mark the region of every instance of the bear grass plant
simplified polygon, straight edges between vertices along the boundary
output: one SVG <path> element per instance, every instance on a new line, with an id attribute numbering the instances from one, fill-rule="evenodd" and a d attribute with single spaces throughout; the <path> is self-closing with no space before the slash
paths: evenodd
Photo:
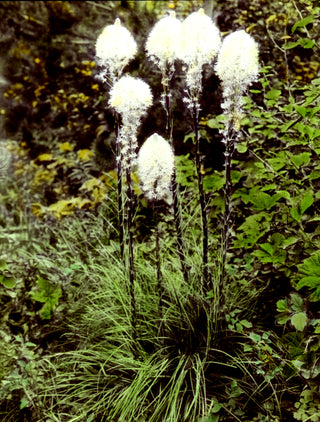
<path id="1" fill-rule="evenodd" d="M 316 419 L 319 411 L 317 381 L 319 364 L 318 353 L 319 316 L 316 310 L 318 286 L 318 198 L 315 192 L 320 174 L 316 158 L 319 151 L 316 133 L 319 90 L 319 81 L 305 88 L 299 98 L 287 97 L 287 86 L 269 87 L 268 69 L 262 69 L 264 76 L 261 80 L 262 88 L 257 94 L 264 94 L 265 104 L 258 106 L 249 98 L 240 98 L 234 115 L 226 121 L 226 116 L 213 116 L 206 124 L 220 129 L 222 138 L 228 124 L 240 134 L 226 161 L 232 186 L 226 189 L 226 172 L 215 172 L 199 179 L 198 163 L 186 157 L 176 157 L 175 179 L 161 202 L 155 193 L 163 181 L 160 174 L 155 178 L 148 203 L 143 195 L 146 182 L 139 189 L 127 159 L 121 190 L 117 186 L 98 212 L 90 218 L 76 218 L 50 226 L 52 248 L 36 253 L 35 269 L 47 270 L 48 278 L 56 276 L 57 263 L 63 269 L 54 283 L 63 287 L 64 307 L 53 309 L 54 325 L 64 325 L 60 343 L 43 355 L 40 349 L 27 355 L 39 375 L 40 383 L 24 382 L 16 391 L 26 390 L 27 396 L 7 394 L 5 404 L 1 403 L 1 414 L 6 422 L 28 417 L 38 421 L 152 421 L 193 422 L 231 421 L 272 421 Z M 275 326 L 275 298 L 283 297 L 294 287 L 306 294 L 297 307 L 292 297 L 277 302 L 280 328 Z M 131 155 L 135 160 L 135 135 L 122 130 L 119 123 L 118 146 L 129 146 Z M 204 247 L 203 209 L 199 200 L 201 184 L 205 195 L 209 237 L 206 263 Z M 178 188 L 183 244 L 177 238 L 173 204 L 174 190 Z M 119 242 L 121 236 L 114 217 L 120 213 L 126 223 L 122 241 L 133 259 L 125 260 Z M 147 234 L 142 234 L 143 214 L 154 207 L 153 219 L 149 221 Z M 32 374 L 25 364 L 23 373 L 13 371 L 12 375 L 32 381 Z M 204 289 L 204 264 L 211 279 L 212 289 Z M 43 263 L 44 252 L 50 253 L 55 267 Z M 115 97 L 112 106 L 118 107 L 121 103 Z M 7 377 L 1 389 L 11 384 Z M 229 89 L 227 106 L 232 107 Z M 182 244 L 184 261 L 178 249 Z M 76 286 L 77 294 L 72 293 L 71 285 Z M 233 227 L 228 214 L 232 210 Z M 189 276 L 184 276 L 183 263 Z M 23 406 L 30 412 L 22 414 Z"/>
<path id="2" fill-rule="evenodd" d="M 83 278 L 90 280 L 87 294 L 80 302 L 78 311 L 70 319 L 70 332 L 67 336 L 72 350 L 59 353 L 48 359 L 48 388 L 42 397 L 49 420 L 96 421 L 188 421 L 211 420 L 243 420 L 247 407 L 253 412 L 265 411 L 263 397 L 273 397 L 274 412 L 281 413 L 278 397 L 281 376 L 271 370 L 266 380 L 262 361 L 252 359 L 256 351 L 250 344 L 259 341 L 260 335 L 253 336 L 251 318 L 260 290 L 240 275 L 230 279 L 226 270 L 229 234 L 225 226 L 231 225 L 231 149 L 226 150 L 227 187 L 225 191 L 226 211 L 222 231 L 214 234 L 216 246 L 222 244 L 222 253 L 219 257 L 219 248 L 209 249 L 206 200 L 200 152 L 199 115 L 203 65 L 212 62 L 220 47 L 220 35 L 209 17 L 201 10 L 189 16 L 181 29 L 181 43 L 177 41 L 177 57 L 186 63 L 186 79 L 185 102 L 191 116 L 196 147 L 195 157 L 197 204 L 189 209 L 188 194 L 181 194 L 183 186 L 176 184 L 173 175 L 179 180 L 181 168 L 167 170 L 168 163 L 157 160 L 158 144 L 149 151 L 150 156 L 139 155 L 137 163 L 142 185 L 142 189 L 154 211 L 155 225 L 147 241 L 141 244 L 139 234 L 134 232 L 134 209 L 140 205 L 134 195 L 132 170 L 136 167 L 137 153 L 137 132 L 141 117 L 151 104 L 152 96 L 149 87 L 141 80 L 128 76 L 114 77 L 109 104 L 122 118 L 117 130 L 118 156 L 118 169 L 121 187 L 118 191 L 118 212 L 124 225 L 122 239 L 124 243 L 120 256 L 116 244 L 100 245 L 98 256 L 89 259 Z M 249 49 L 243 41 L 242 52 L 250 56 L 248 78 L 239 81 L 237 86 L 224 82 L 229 125 L 239 132 L 242 96 L 247 86 L 258 76 L 257 48 L 251 36 L 240 32 L 242 38 L 248 37 Z M 181 224 L 185 224 L 183 262 L 177 248 L 177 239 L 174 227 L 172 187 L 175 195 L 179 196 Z M 230 66 L 244 59 L 223 53 L 223 67 L 230 56 Z M 260 340 L 271 354 L 274 345 L 268 336 Z M 202 42 L 213 32 L 216 41 L 212 48 Z M 189 48 L 188 25 L 192 26 L 194 37 Z M 119 30 L 121 24 L 117 20 L 114 26 Z M 161 140 L 155 133 L 150 139 Z M 183 274 L 188 267 L 188 278 Z M 164 90 L 164 99 L 170 95 Z M 106 48 L 104 59 L 110 52 Z M 227 147 L 230 139 L 225 140 Z"/>

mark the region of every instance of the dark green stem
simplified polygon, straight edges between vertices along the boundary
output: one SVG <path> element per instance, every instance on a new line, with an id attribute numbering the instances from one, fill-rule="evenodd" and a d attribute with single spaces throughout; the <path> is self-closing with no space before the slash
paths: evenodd
<path id="1" fill-rule="evenodd" d="M 122 174 L 122 158 L 121 147 L 119 139 L 119 119 L 117 115 L 116 122 L 116 148 L 117 170 L 117 185 L 118 207 L 118 214 L 119 232 L 120 254 L 121 260 L 124 261 L 124 230 L 123 225 L 124 227 L 123 204 L 123 197 Z"/>
<path id="2" fill-rule="evenodd" d="M 132 333 L 133 341 L 135 342 L 137 337 L 136 316 L 136 308 L 135 291 L 134 284 L 135 276 L 134 265 L 133 242 L 132 224 L 133 212 L 133 197 L 131 175 L 131 169 L 127 167 L 126 172 L 127 194 L 127 236 L 128 236 L 127 240 L 129 263 L 129 291 L 130 295 L 131 315 L 131 321 Z"/>
<path id="3" fill-rule="evenodd" d="M 161 269 L 160 250 L 160 242 L 159 223 L 160 219 L 159 218 L 159 214 L 157 206 L 154 202 L 153 204 L 153 210 L 155 222 L 155 226 L 156 248 L 155 253 L 156 257 L 157 277 L 157 281 L 158 305 L 159 327 L 159 335 L 160 339 L 163 338 L 164 333 L 163 330 L 163 281 Z"/>
<path id="4" fill-rule="evenodd" d="M 231 162 L 235 147 L 236 134 L 230 121 L 225 138 L 225 209 L 222 223 L 221 242 L 221 267 L 220 272 L 219 295 L 219 299 L 220 305 L 222 300 L 222 292 L 225 284 L 226 272 L 227 256 L 228 252 L 230 235 L 232 223 L 232 215 L 231 196 L 232 192 L 231 169 Z"/>
<path id="5" fill-rule="evenodd" d="M 186 264 L 185 249 L 183 240 L 182 235 L 182 229 L 180 207 L 178 191 L 178 185 L 176 181 L 176 172 L 174 168 L 173 180 L 172 184 L 173 196 L 173 202 L 174 218 L 176 230 L 177 240 L 178 254 L 180 261 L 181 268 L 185 282 L 188 283 L 189 279 L 188 269 Z M 166 130 L 166 135 L 170 142 L 172 148 L 174 153 L 174 146 L 172 136 L 173 129 L 172 126 L 172 109 L 171 104 L 170 97 L 169 76 L 166 80 L 164 76 L 162 81 L 168 80 L 168 84 L 163 83 L 163 87 L 165 98 L 165 109 L 167 117 Z"/>
<path id="6" fill-rule="evenodd" d="M 202 159 L 201 161 L 200 144 L 200 139 L 198 127 L 199 117 L 198 101 L 194 101 L 193 106 L 193 127 L 195 136 L 196 148 L 196 152 L 195 156 L 197 175 L 198 186 L 201 211 L 202 229 L 202 246 L 203 252 L 202 267 L 202 274 L 203 276 L 202 281 L 203 289 L 204 293 L 208 291 L 210 286 L 209 286 L 208 261 L 208 228 L 207 223 L 206 204 L 206 200 L 204 191 L 203 186 L 203 177 L 201 169 Z"/>

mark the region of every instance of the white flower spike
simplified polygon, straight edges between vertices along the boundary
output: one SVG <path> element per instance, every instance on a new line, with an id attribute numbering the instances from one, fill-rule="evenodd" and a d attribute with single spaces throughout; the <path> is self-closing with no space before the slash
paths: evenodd
<path id="1" fill-rule="evenodd" d="M 164 69 L 167 64 L 172 65 L 177 58 L 181 49 L 182 41 L 182 23 L 176 18 L 174 10 L 169 15 L 160 19 L 154 26 L 149 35 L 146 45 L 147 54 L 153 62 L 157 64 L 161 70 Z"/>
<path id="2" fill-rule="evenodd" d="M 138 172 L 142 189 L 146 197 L 150 200 L 168 200 L 171 195 L 171 187 L 174 170 L 174 154 L 171 146 L 165 139 L 156 133 L 149 137 L 141 147 L 138 156 L 137 165 L 138 163 Z"/>
<path id="3" fill-rule="evenodd" d="M 114 24 L 106 26 L 98 38 L 96 44 L 96 55 L 98 64 L 106 70 L 113 80 L 120 76 L 124 68 L 135 56 L 137 52 L 137 45 L 129 30 L 122 26 L 120 21 L 117 17 Z"/>
<path id="4" fill-rule="evenodd" d="M 205 14 L 203 8 L 198 11 L 190 14 L 183 22 L 183 41 L 181 50 L 178 57 L 187 65 L 186 83 L 187 87 L 192 94 L 196 96 L 201 92 L 202 84 L 202 70 L 204 65 L 212 63 L 212 62 L 218 53 L 221 45 L 221 40 L 220 31 L 209 16 Z"/>
<path id="5" fill-rule="evenodd" d="M 243 30 L 239 30 L 228 35 L 224 38 L 218 57 L 215 69 L 222 82 L 223 94 L 224 100 L 222 107 L 227 115 L 232 116 L 233 126 L 236 131 L 240 130 L 242 114 L 243 96 L 248 86 L 253 82 L 257 80 L 259 72 L 258 49 L 258 45 L 252 37 Z"/>
<path id="6" fill-rule="evenodd" d="M 148 107 L 152 105 L 152 94 L 149 85 L 140 79 L 127 75 L 120 78 L 113 86 L 110 93 L 109 105 L 117 111 L 122 116 L 122 125 L 118 135 L 117 142 L 119 143 L 121 152 L 121 157 L 118 157 L 121 161 L 123 169 L 127 169 L 130 170 L 135 164 L 137 153 L 137 132 L 141 121 L 141 117 L 145 114 Z"/>
<path id="7" fill-rule="evenodd" d="M 137 115 L 140 118 L 152 103 L 152 94 L 149 85 L 139 78 L 135 78 L 127 75 L 122 77 L 115 83 L 110 92 L 110 96 L 109 105 L 125 118 L 133 115 Z"/>
<path id="8" fill-rule="evenodd" d="M 221 43 L 220 31 L 209 16 L 205 14 L 204 9 L 200 8 L 199 11 L 192 13 L 183 21 L 183 45 L 182 50 L 180 53 L 180 59 L 188 65 L 204 66 L 202 65 L 211 63 L 219 51 Z"/>
<path id="9" fill-rule="evenodd" d="M 228 35 L 224 38 L 218 57 L 215 69 L 219 77 L 224 84 L 231 86 L 235 89 L 245 90 L 251 83 L 257 79 L 259 71 L 258 52 L 258 45 L 252 37 L 243 30 L 239 30 Z"/>

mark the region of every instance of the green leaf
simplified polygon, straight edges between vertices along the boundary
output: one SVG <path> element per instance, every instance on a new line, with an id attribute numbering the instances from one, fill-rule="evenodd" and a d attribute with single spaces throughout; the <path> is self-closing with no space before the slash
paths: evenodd
<path id="1" fill-rule="evenodd" d="M 299 289 L 303 288 L 304 287 L 316 288 L 318 283 L 320 286 L 320 277 L 318 276 L 305 276 L 307 277 L 302 277 L 300 281 L 298 282 L 297 287 Z"/>
<path id="2" fill-rule="evenodd" d="M 246 328 L 252 328 L 252 323 L 246 320 L 241 320 L 240 323 Z"/>
<path id="3" fill-rule="evenodd" d="M 246 142 L 240 142 L 242 143 L 238 143 L 236 146 L 238 152 L 240 153 L 244 153 L 248 150 L 248 146 Z"/>
<path id="4" fill-rule="evenodd" d="M 301 222 L 301 214 L 298 206 L 294 206 L 290 209 L 290 213 L 293 218 L 298 222 Z"/>
<path id="5" fill-rule="evenodd" d="M 273 255 L 275 250 L 272 244 L 268 243 L 264 243 L 260 244 L 261 249 L 262 249 L 268 253 L 269 255 Z"/>
<path id="6" fill-rule="evenodd" d="M 295 165 L 295 166 L 299 168 L 305 165 L 308 165 L 310 162 L 311 153 L 307 152 L 302 152 L 304 153 L 293 155 L 289 155 L 289 156 L 291 160 Z"/>
<path id="7" fill-rule="evenodd" d="M 218 413 L 221 409 L 222 407 L 217 401 L 214 405 L 214 406 L 211 410 L 212 413 Z"/>
<path id="8" fill-rule="evenodd" d="M 20 401 L 20 410 L 21 410 L 28 406 L 29 404 L 29 402 L 27 398 L 22 398 Z"/>
<path id="9" fill-rule="evenodd" d="M 271 158 L 266 160 L 271 167 L 276 171 L 277 171 L 286 166 L 287 164 L 287 156 L 284 151 L 279 151 L 281 152 L 277 153 L 276 157 Z M 285 129 L 284 131 L 286 131 Z"/>
<path id="10" fill-rule="evenodd" d="M 314 22 L 314 18 L 316 18 L 312 15 L 308 15 L 299 21 L 294 24 L 291 30 L 292 34 L 293 33 L 295 32 L 297 28 L 301 28 L 306 26 L 311 23 Z"/>
<path id="11" fill-rule="evenodd" d="M 270 222 L 271 216 L 263 212 L 259 212 L 261 213 L 251 215 L 247 217 L 245 221 L 238 229 L 242 233 L 238 233 L 238 235 L 234 242 L 234 248 L 245 247 L 251 247 L 256 244 L 257 240 L 262 236 L 270 229 Z"/>
<path id="12" fill-rule="evenodd" d="M 308 109 L 306 107 L 298 105 L 296 105 L 295 108 L 298 113 L 303 117 L 305 117 L 307 113 Z"/>
<path id="13" fill-rule="evenodd" d="M 203 187 L 206 192 L 218 191 L 222 189 L 225 183 L 225 179 L 221 174 L 215 173 L 210 175 L 204 176 L 203 181 Z"/>
<path id="14" fill-rule="evenodd" d="M 261 337 L 260 335 L 253 332 L 252 333 L 251 332 L 249 336 L 255 344 L 256 343 L 257 343 L 261 341 Z"/>
<path id="15" fill-rule="evenodd" d="M 299 312 L 303 311 L 304 305 L 303 299 L 299 294 L 295 293 L 291 293 L 290 296 L 291 305 L 293 310 L 297 312 Z"/>
<path id="16" fill-rule="evenodd" d="M 294 327 L 297 331 L 303 331 L 307 324 L 308 318 L 305 312 L 301 312 L 294 314 L 291 318 L 291 322 Z"/>
<path id="17" fill-rule="evenodd" d="M 289 319 L 290 321 L 290 313 L 281 312 L 281 313 L 276 316 L 276 321 L 277 319 L 278 324 L 283 325 L 285 325 L 288 321 Z"/>
<path id="18" fill-rule="evenodd" d="M 7 262 L 4 260 L 0 260 L 0 271 L 4 271 L 7 270 Z"/>
<path id="19" fill-rule="evenodd" d="M 277 100 L 281 94 L 281 90 L 279 90 L 277 89 L 273 88 L 271 89 L 266 93 L 265 97 L 270 100 Z"/>
<path id="20" fill-rule="evenodd" d="M 6 288 L 10 289 L 14 288 L 16 283 L 14 278 L 12 277 L 7 277 L 4 275 L 0 274 L 0 283 L 4 285 Z"/>
<path id="21" fill-rule="evenodd" d="M 312 255 L 304 260 L 302 264 L 298 265 L 298 270 L 297 279 L 299 280 L 297 284 L 297 289 L 300 289 L 304 287 L 308 287 L 310 289 L 316 289 L 312 294 L 312 300 L 318 300 L 320 293 L 320 251 L 317 251 Z"/>
<path id="22" fill-rule="evenodd" d="M 265 192 L 256 192 L 251 198 L 250 196 L 250 200 L 253 204 L 255 209 L 258 210 L 270 210 L 278 201 L 281 198 L 281 194 L 280 196 L 276 194 L 272 196 Z"/>
<path id="23" fill-rule="evenodd" d="M 242 173 L 241 172 L 236 170 L 232 170 L 231 173 L 231 179 L 232 183 L 238 183 L 242 176 Z"/>
<path id="24" fill-rule="evenodd" d="M 292 42 L 291 41 L 286 43 L 283 47 L 285 49 L 292 49 L 298 46 L 308 49 L 313 47 L 315 43 L 314 40 L 312 40 L 308 38 L 301 38 L 296 41 Z"/>
<path id="25" fill-rule="evenodd" d="M 300 210 L 302 216 L 306 210 L 313 204 L 314 200 L 313 196 L 313 192 L 308 190 L 301 200 L 300 205 Z"/>
<path id="26" fill-rule="evenodd" d="M 286 297 L 285 299 L 281 299 L 277 301 L 276 305 L 277 307 L 277 311 L 280 312 L 289 312 L 288 301 Z"/>
<path id="27" fill-rule="evenodd" d="M 37 283 L 38 289 L 37 291 L 32 291 L 31 294 L 33 300 L 40 302 L 44 304 L 40 311 L 40 315 L 43 319 L 47 319 L 51 318 L 51 315 L 55 307 L 59 303 L 59 299 L 62 295 L 61 287 L 59 285 L 57 286 L 42 278 L 43 277 L 38 277 Z"/>
<path id="28" fill-rule="evenodd" d="M 299 45 L 306 49 L 313 48 L 315 44 L 315 41 L 308 38 L 300 38 L 299 41 Z"/>

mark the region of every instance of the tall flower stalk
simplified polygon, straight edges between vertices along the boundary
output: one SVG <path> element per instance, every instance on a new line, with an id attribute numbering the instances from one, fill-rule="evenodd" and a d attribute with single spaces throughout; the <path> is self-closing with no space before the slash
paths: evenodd
<path id="1" fill-rule="evenodd" d="M 134 341 L 137 335 L 136 318 L 136 307 L 134 283 L 135 279 L 133 244 L 133 232 L 132 223 L 134 212 L 132 180 L 131 176 L 133 168 L 136 165 L 138 144 L 137 143 L 137 135 L 142 116 L 146 113 L 147 108 L 152 105 L 152 94 L 148 85 L 140 79 L 129 76 L 124 76 L 115 83 L 110 92 L 110 97 L 109 104 L 121 116 L 122 122 L 117 138 L 117 142 L 120 153 L 117 160 L 121 160 L 121 169 L 124 176 L 126 188 L 124 199 L 124 210 L 125 210 L 123 222 L 125 232 L 124 235 L 124 261 L 129 272 L 129 290 L 131 301 L 131 321 Z"/>
<path id="2" fill-rule="evenodd" d="M 173 138 L 172 113 L 171 99 L 172 95 L 170 85 L 175 69 L 175 62 L 179 55 L 182 45 L 182 25 L 181 21 L 177 19 L 174 10 L 169 15 L 162 18 L 156 23 L 150 33 L 146 43 L 147 57 L 161 70 L 161 82 L 163 90 L 161 103 L 166 113 L 166 136 L 170 143 L 174 152 Z M 181 269 L 186 283 L 189 279 L 186 261 L 185 250 L 182 234 L 182 227 L 179 196 L 177 187 L 175 169 L 172 180 L 173 186 L 173 205 L 174 219 L 176 228 L 178 252 L 181 265 Z"/>
<path id="3" fill-rule="evenodd" d="M 185 63 L 186 79 L 186 91 L 187 95 L 184 100 L 192 116 L 192 122 L 196 147 L 195 157 L 198 183 L 199 199 L 201 210 L 202 232 L 202 247 L 203 251 L 202 258 L 202 285 L 204 292 L 208 291 L 210 286 L 208 267 L 208 239 L 207 206 L 206 199 L 203 187 L 202 160 L 200 146 L 199 121 L 200 103 L 200 99 L 202 91 L 202 71 L 204 65 L 212 63 L 220 48 L 221 43 L 220 32 L 209 16 L 205 15 L 204 10 L 200 10 L 189 15 L 183 22 L 183 36 L 181 50 L 178 57 Z"/>
<path id="4" fill-rule="evenodd" d="M 121 76 L 124 68 L 135 56 L 137 52 L 137 45 L 131 34 L 126 28 L 122 26 L 120 21 L 117 17 L 113 25 L 107 25 L 99 36 L 96 43 L 96 53 L 97 63 L 101 70 L 99 77 L 112 88 Z M 122 189 L 123 191 L 122 181 L 123 177 L 122 172 L 122 154 L 119 142 L 117 142 L 116 147 L 118 184 L 117 185 L 118 195 L 118 209 L 119 231 L 120 254 L 122 261 L 124 258 L 124 211 L 122 197 Z M 119 114 L 115 113 L 116 129 L 116 137 L 119 138 L 120 124 Z"/>
<path id="5" fill-rule="evenodd" d="M 142 190 L 147 199 L 152 203 L 156 227 L 155 231 L 156 241 L 156 254 L 157 276 L 157 287 L 159 300 L 158 309 L 160 324 L 160 335 L 162 332 L 162 299 L 164 291 L 160 258 L 160 240 L 159 225 L 160 221 L 157 204 L 160 200 L 170 201 L 172 194 L 171 188 L 172 184 L 172 180 L 174 173 L 174 153 L 172 147 L 164 138 L 155 133 L 146 140 L 140 149 L 138 156 L 138 172 Z"/>
<path id="6" fill-rule="evenodd" d="M 232 157 L 240 134 L 242 114 L 243 96 L 249 85 L 257 79 L 259 71 L 258 54 L 258 46 L 252 37 L 243 30 L 239 30 L 226 36 L 223 42 L 218 57 L 215 69 L 222 82 L 223 94 L 224 101 L 222 105 L 224 112 L 228 118 L 226 127 L 222 134 L 225 147 L 225 208 L 222 225 L 221 242 L 221 265 L 220 272 L 219 293 L 220 301 L 225 283 L 227 258 L 232 224 L 232 210 L 231 197 L 232 193 L 231 170 Z"/>

